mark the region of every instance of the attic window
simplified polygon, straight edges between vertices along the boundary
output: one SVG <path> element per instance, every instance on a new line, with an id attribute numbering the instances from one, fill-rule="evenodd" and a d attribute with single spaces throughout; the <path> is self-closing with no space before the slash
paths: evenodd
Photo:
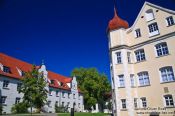
<path id="1" fill-rule="evenodd" d="M 23 71 L 21 71 L 21 75 L 22 77 L 25 76 L 25 72 Z"/>
<path id="2" fill-rule="evenodd" d="M 147 22 L 153 20 L 154 18 L 154 14 L 152 9 L 148 9 L 145 13 L 146 20 Z"/>
<path id="3" fill-rule="evenodd" d="M 3 72 L 10 73 L 10 68 L 6 66 L 3 66 Z"/>
<path id="4" fill-rule="evenodd" d="M 54 84 L 54 80 L 51 80 L 51 84 Z"/>

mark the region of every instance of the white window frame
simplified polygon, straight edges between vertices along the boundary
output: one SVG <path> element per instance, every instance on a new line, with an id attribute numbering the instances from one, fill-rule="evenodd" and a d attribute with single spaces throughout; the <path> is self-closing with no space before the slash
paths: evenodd
<path id="1" fill-rule="evenodd" d="M 140 28 L 139 28 L 135 30 L 135 37 L 137 38 L 141 37 L 141 32 Z"/>
<path id="2" fill-rule="evenodd" d="M 135 79 L 134 74 L 130 74 L 130 83 L 131 87 L 135 87 Z"/>
<path id="3" fill-rule="evenodd" d="M 160 81 L 161 83 L 174 82 L 175 80 L 175 78 L 173 68 L 172 66 L 165 66 L 167 67 L 162 67 L 159 69 L 160 77 Z M 163 75 L 165 76 L 166 74 L 166 82 L 163 78 L 162 75 L 162 71 L 160 70 L 165 70 L 165 73 L 167 73 Z M 170 77 L 167 77 L 171 74 L 172 75 L 172 79 L 171 81 Z M 169 74 L 167 70 L 171 70 L 173 72 L 170 73 Z"/>
<path id="4" fill-rule="evenodd" d="M 137 109 L 138 107 L 138 98 L 134 98 L 134 108 Z"/>
<path id="5" fill-rule="evenodd" d="M 139 62 L 147 60 L 146 59 L 146 57 L 144 49 L 139 49 L 135 51 L 135 56 L 136 62 Z"/>
<path id="6" fill-rule="evenodd" d="M 154 36 L 159 34 L 159 28 L 157 22 L 155 22 L 148 25 L 149 36 L 151 36 L 149 37 Z"/>
<path id="7" fill-rule="evenodd" d="M 162 42 L 155 45 L 156 56 L 159 57 L 164 56 L 169 54 L 169 51 L 168 46 L 166 42 Z"/>
<path id="8" fill-rule="evenodd" d="M 115 53 L 116 57 L 116 64 L 122 64 L 122 52 L 117 52 Z"/>
<path id="9" fill-rule="evenodd" d="M 122 74 L 120 75 L 118 75 L 118 87 L 120 88 L 124 88 L 125 86 L 125 82 L 124 75 Z M 120 80 L 121 79 L 123 80 Z M 121 84 L 121 82 L 122 82 L 122 83 Z"/>
<path id="10" fill-rule="evenodd" d="M 148 107 L 147 102 L 147 101 L 146 97 L 142 97 L 141 99 L 140 97 L 141 103 L 142 108 L 144 108 Z M 146 105 L 145 106 L 145 104 L 146 104 Z"/>
<path id="11" fill-rule="evenodd" d="M 53 90 L 49 89 L 49 96 L 52 96 L 52 91 Z"/>
<path id="12" fill-rule="evenodd" d="M 8 80 L 3 80 L 3 88 L 5 89 L 9 89 L 9 87 L 10 81 Z"/>
<path id="13" fill-rule="evenodd" d="M 151 21 L 155 19 L 153 9 L 148 9 L 145 13 L 146 20 L 147 22 Z"/>
<path id="14" fill-rule="evenodd" d="M 56 97 L 59 97 L 59 91 L 57 89 L 56 93 Z"/>
<path id="15" fill-rule="evenodd" d="M 139 86 L 146 86 L 150 85 L 150 81 L 148 72 L 146 71 L 141 72 L 137 73 L 138 77 Z M 142 79 L 143 83 L 142 85 L 141 81 Z"/>
<path id="16" fill-rule="evenodd" d="M 175 107 L 175 101 L 174 103 L 173 96 L 170 94 L 165 95 L 163 96 L 164 104 L 165 107 Z M 171 100 L 170 98 L 168 99 L 168 104 L 170 105 L 167 105 L 167 101 L 166 103 L 167 99 L 165 97 L 171 97 Z M 172 105 L 169 104 L 171 104 L 172 102 Z"/>
<path id="17" fill-rule="evenodd" d="M 127 52 L 127 57 L 128 63 L 131 63 L 131 52 Z"/>
<path id="18" fill-rule="evenodd" d="M 16 97 L 15 101 L 15 105 L 16 104 L 20 103 L 21 98 L 20 97 Z"/>
<path id="19" fill-rule="evenodd" d="M 127 109 L 127 103 L 126 99 L 121 99 L 121 108 L 123 109 Z M 124 106 L 126 107 L 123 107 Z"/>
<path id="20" fill-rule="evenodd" d="M 0 98 L 1 102 L 0 100 L 1 104 L 4 104 L 5 105 L 7 100 L 7 96 L 1 96 L 1 100 Z"/>
<path id="21" fill-rule="evenodd" d="M 166 22 L 167 26 L 171 26 L 175 24 L 175 20 L 174 20 L 173 16 L 170 16 L 166 18 Z"/>

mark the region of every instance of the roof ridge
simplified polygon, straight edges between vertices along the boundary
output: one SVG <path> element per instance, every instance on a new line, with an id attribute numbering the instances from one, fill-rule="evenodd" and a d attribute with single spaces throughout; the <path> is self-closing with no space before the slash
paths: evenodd
<path id="1" fill-rule="evenodd" d="M 4 53 L 0 52 L 0 55 L 2 55 L 11 59 L 21 62 L 25 63 L 29 65 L 33 65 L 27 62 L 14 57 L 8 55 Z"/>

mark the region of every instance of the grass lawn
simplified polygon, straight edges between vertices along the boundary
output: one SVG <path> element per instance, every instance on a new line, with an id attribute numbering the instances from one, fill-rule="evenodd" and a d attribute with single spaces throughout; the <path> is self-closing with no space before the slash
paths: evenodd
<path id="1" fill-rule="evenodd" d="M 74 116 L 111 116 L 109 114 L 99 113 L 75 113 Z M 58 116 L 70 116 L 70 113 L 58 113 Z"/>

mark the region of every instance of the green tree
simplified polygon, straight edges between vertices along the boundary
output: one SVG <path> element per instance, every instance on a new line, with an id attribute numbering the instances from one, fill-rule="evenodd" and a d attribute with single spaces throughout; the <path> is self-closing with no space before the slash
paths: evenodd
<path id="1" fill-rule="evenodd" d="M 42 73 L 39 73 L 35 66 L 33 66 L 31 71 L 26 72 L 24 78 L 22 80 L 22 85 L 20 89 L 20 92 L 24 93 L 23 100 L 24 103 L 29 104 L 30 104 L 31 108 L 33 107 L 37 108 L 40 113 L 41 108 L 45 105 L 47 97 L 47 92 L 48 92 L 45 87 L 46 87 L 46 83 L 42 75 Z"/>
<path id="2" fill-rule="evenodd" d="M 80 88 L 84 95 L 84 101 L 85 109 L 91 110 L 91 107 L 98 103 L 100 106 L 101 111 L 103 111 L 105 103 L 108 99 L 105 96 L 105 94 L 110 92 L 111 90 L 110 84 L 108 80 L 106 75 L 104 74 L 99 73 L 96 68 L 75 68 L 72 72 L 71 76 L 76 75 L 78 84 L 79 89 Z"/>

